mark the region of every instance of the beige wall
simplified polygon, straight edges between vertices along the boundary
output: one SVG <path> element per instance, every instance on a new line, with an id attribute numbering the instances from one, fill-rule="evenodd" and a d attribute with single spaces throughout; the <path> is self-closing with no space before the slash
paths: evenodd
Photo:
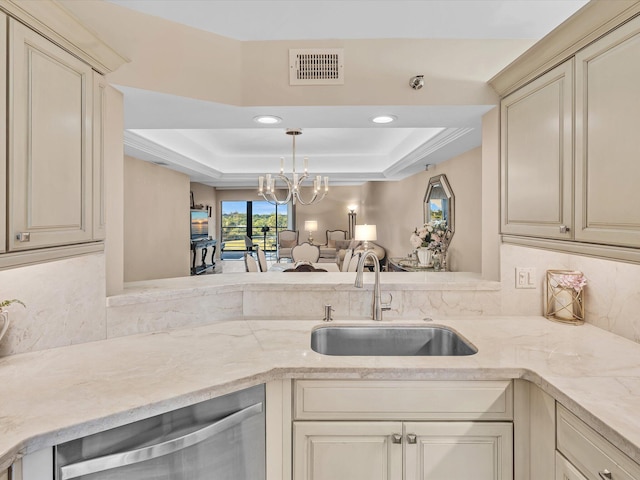
<path id="1" fill-rule="evenodd" d="M 314 243 L 324 243 L 326 240 L 326 230 L 343 230 L 348 231 L 348 206 L 353 204 L 358 205 L 357 214 L 361 213 L 360 202 L 362 195 L 362 186 L 330 186 L 330 189 L 325 198 L 320 203 L 313 205 L 302 205 L 298 204 L 296 207 L 296 228 L 300 233 L 300 241 L 306 241 L 309 233 L 304 230 L 304 225 L 306 220 L 316 220 L 318 223 L 318 231 L 313 234 Z M 309 191 L 303 191 L 303 198 L 310 198 L 311 194 Z"/>
<path id="2" fill-rule="evenodd" d="M 481 271 L 484 279 L 500 281 L 500 247 L 501 241 L 500 232 L 500 162 L 499 153 L 500 149 L 499 126 L 499 108 L 496 107 L 483 116 L 482 127 L 482 221 L 482 267 Z"/>
<path id="3" fill-rule="evenodd" d="M 152 279 L 186 276 L 190 274 L 190 231 L 189 227 L 190 185 L 189 176 L 150 163 L 126 156 L 124 164 L 124 282 Z"/>
<path id="4" fill-rule="evenodd" d="M 123 183 L 124 175 L 124 165 L 123 144 L 124 128 L 123 97 L 121 92 L 109 86 L 106 90 L 106 106 L 104 126 L 104 135 L 105 163 L 104 174 L 106 214 L 106 231 L 105 246 L 106 268 L 106 292 L 107 296 L 122 292 L 124 279 L 124 187 Z"/>
<path id="5" fill-rule="evenodd" d="M 377 224 L 378 243 L 386 248 L 388 256 L 405 256 L 413 249 L 408 241 L 412 231 L 423 223 L 423 200 L 429 178 L 441 174 L 446 175 L 455 196 L 455 234 L 450 246 L 449 264 L 451 271 L 462 271 L 481 272 L 482 197 L 481 192 L 481 148 L 475 148 L 461 155 L 434 166 L 430 167 L 429 171 L 422 172 L 397 182 L 371 182 L 367 185 L 366 206 L 366 223 Z"/>
<path id="6" fill-rule="evenodd" d="M 101 0 L 57 0 L 111 46 L 133 60 L 108 76 L 109 82 L 182 96 L 239 105 L 483 105 L 496 103 L 497 95 L 486 83 L 486 79 L 502 69 L 508 62 L 535 42 L 528 40 L 506 39 L 481 40 L 437 39 L 340 40 L 302 41 L 241 42 L 139 13 Z M 328 48 L 343 47 L 345 62 L 345 84 L 339 87 L 331 86 L 290 87 L 288 83 L 288 48 Z M 417 92 L 407 87 L 408 79 L 417 74 L 424 74 L 428 87 Z"/>

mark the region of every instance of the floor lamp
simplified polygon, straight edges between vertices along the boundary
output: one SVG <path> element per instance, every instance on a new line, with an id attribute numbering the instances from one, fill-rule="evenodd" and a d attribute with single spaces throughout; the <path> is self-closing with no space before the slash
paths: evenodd
<path id="1" fill-rule="evenodd" d="M 355 234 L 356 216 L 356 207 L 355 205 L 351 205 L 349 206 L 348 207 L 348 235 L 349 239 L 353 239 Z"/>

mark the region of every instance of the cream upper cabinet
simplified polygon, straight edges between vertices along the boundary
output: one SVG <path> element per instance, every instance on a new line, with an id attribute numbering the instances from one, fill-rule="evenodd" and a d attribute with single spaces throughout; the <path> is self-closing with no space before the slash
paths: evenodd
<path id="1" fill-rule="evenodd" d="M 640 136 L 637 131 L 640 121 L 640 19 L 639 16 L 576 54 L 576 136 L 575 175 L 576 181 L 575 218 L 575 240 L 625 246 L 640 246 Z"/>
<path id="2" fill-rule="evenodd" d="M 549 238 L 566 239 L 571 237 L 572 196 L 573 76 L 573 62 L 569 60 L 503 99 L 501 104 L 501 230 L 503 234 L 529 235 Z"/>
<path id="3" fill-rule="evenodd" d="M 7 118 L 7 114 L 6 95 L 3 93 L 7 91 L 6 80 L 7 77 L 6 72 L 7 60 L 6 56 L 7 48 L 7 17 L 0 11 L 0 114 L 3 118 Z M 6 236 L 6 193 L 0 196 L 0 253 L 5 252 L 7 247 Z M 6 150 L 6 128 L 0 128 L 0 185 L 6 185 Z"/>
<path id="4" fill-rule="evenodd" d="M 8 126 L 9 162 L 8 250 L 12 251 L 91 241 L 93 233 L 93 210 L 92 127 L 94 78 L 91 67 L 16 21 L 9 20 L 9 119 Z"/>

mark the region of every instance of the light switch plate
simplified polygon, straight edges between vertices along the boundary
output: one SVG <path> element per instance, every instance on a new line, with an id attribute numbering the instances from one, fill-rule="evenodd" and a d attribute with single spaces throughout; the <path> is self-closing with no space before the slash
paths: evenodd
<path id="1" fill-rule="evenodd" d="M 516 267 L 515 272 L 515 289 L 536 289 L 536 271 L 535 267 Z"/>

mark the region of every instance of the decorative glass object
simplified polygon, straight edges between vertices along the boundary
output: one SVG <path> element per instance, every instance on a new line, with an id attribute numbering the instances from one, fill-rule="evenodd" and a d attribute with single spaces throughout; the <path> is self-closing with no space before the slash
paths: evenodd
<path id="1" fill-rule="evenodd" d="M 433 255 L 433 265 L 434 271 L 438 272 L 442 270 L 442 254 L 439 252 L 435 252 Z"/>
<path id="2" fill-rule="evenodd" d="M 586 284 L 586 280 L 582 272 L 578 271 L 562 270 L 548 270 L 546 276 L 546 298 L 545 317 L 560 322 L 574 324 L 578 325 L 584 323 L 584 300 L 583 289 Z"/>

